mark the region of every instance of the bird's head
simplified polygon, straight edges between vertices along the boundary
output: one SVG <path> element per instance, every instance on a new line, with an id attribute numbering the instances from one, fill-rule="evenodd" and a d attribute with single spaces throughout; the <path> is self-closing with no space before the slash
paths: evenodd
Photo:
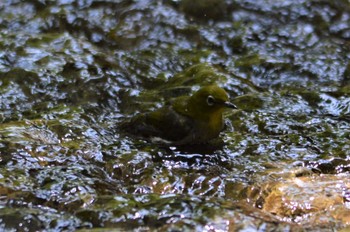
<path id="1" fill-rule="evenodd" d="M 192 115 L 199 118 L 206 115 L 215 114 L 221 114 L 224 109 L 227 108 L 237 109 L 237 107 L 229 101 L 229 97 L 225 90 L 221 88 L 216 85 L 204 86 L 191 96 L 188 103 L 188 107 Z"/>

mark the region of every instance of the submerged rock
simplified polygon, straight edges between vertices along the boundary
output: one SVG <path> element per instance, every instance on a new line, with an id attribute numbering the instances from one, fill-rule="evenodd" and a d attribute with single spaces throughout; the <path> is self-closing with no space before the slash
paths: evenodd
<path id="1" fill-rule="evenodd" d="M 255 202 L 256 206 L 262 210 L 277 216 L 283 221 L 287 221 L 299 224 L 308 227 L 316 226 L 325 227 L 336 225 L 350 225 L 350 185 L 349 174 L 333 175 L 328 175 L 324 174 L 318 175 L 313 175 L 308 176 L 294 177 L 282 177 L 275 181 L 270 181 L 251 188 L 249 197 Z"/>

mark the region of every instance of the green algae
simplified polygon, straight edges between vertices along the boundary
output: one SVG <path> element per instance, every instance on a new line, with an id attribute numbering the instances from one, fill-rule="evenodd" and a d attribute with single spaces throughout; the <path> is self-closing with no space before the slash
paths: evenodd
<path id="1" fill-rule="evenodd" d="M 180 8 L 188 15 L 204 19 L 219 19 L 224 17 L 226 12 L 227 6 L 227 4 L 222 0 L 206 0 L 202 1 L 198 0 L 191 1 L 189 0 L 185 0 L 180 2 Z"/>
<path id="2" fill-rule="evenodd" d="M 245 94 L 247 95 L 242 95 L 234 98 L 233 101 L 238 107 L 238 108 L 243 110 L 246 111 L 250 111 L 258 109 L 263 107 L 263 100 L 261 99 L 256 95 L 250 94 Z"/>

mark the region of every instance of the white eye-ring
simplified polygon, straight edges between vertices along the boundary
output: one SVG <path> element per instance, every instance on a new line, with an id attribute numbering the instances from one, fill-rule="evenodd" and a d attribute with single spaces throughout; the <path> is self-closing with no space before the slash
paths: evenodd
<path id="1" fill-rule="evenodd" d="M 207 98 L 207 103 L 209 106 L 213 106 L 215 104 L 215 100 L 213 96 L 209 95 Z"/>

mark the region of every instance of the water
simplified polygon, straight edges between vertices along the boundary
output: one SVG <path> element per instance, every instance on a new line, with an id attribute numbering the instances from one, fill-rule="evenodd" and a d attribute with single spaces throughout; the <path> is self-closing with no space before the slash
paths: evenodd
<path id="1" fill-rule="evenodd" d="M 332 230 L 349 226 L 349 167 L 350 163 L 349 142 L 349 63 L 350 51 L 348 47 L 350 6 L 346 0 L 328 1 L 177 1 L 7 1 L 0 4 L 0 191 L 0 228 L 25 231 L 46 230 L 82 230 L 104 228 L 120 230 L 196 230 L 200 231 L 287 230 Z M 120 133 L 117 123 L 138 113 L 156 109 L 173 97 L 190 94 L 209 82 L 214 82 L 226 89 L 239 110 L 224 113 L 229 125 L 215 146 L 163 147 Z"/>

